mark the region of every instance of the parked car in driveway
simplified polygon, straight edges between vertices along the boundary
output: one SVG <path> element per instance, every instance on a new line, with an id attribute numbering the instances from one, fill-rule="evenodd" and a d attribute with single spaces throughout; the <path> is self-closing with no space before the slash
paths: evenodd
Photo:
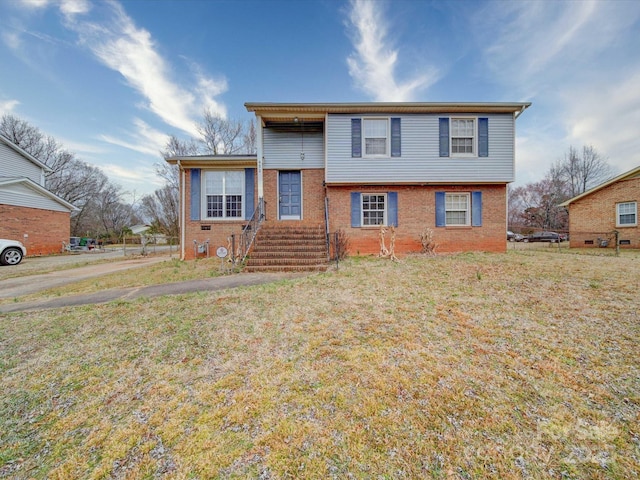
<path id="1" fill-rule="evenodd" d="M 21 242 L 8 239 L 0 239 L 0 265 L 18 265 L 26 255 L 26 248 Z"/>
<path id="2" fill-rule="evenodd" d="M 555 232 L 550 232 L 544 231 L 546 232 L 542 232 L 534 233 L 524 238 L 524 242 L 545 242 L 558 243 L 562 240 L 559 234 Z"/>
<path id="3" fill-rule="evenodd" d="M 511 242 L 519 242 L 523 240 L 524 238 L 524 236 L 520 234 L 512 232 L 513 231 L 507 231 L 507 240 Z"/>

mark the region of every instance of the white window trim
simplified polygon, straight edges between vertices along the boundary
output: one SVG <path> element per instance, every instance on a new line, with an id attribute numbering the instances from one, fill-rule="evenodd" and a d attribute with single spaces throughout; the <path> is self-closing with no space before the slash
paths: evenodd
<path id="1" fill-rule="evenodd" d="M 478 117 L 474 116 L 456 116 L 454 117 L 450 117 L 449 136 L 449 149 L 451 157 L 462 157 L 467 158 L 478 157 Z M 474 122 L 473 132 L 472 153 L 454 153 L 453 150 L 453 124 L 455 120 L 473 120 Z M 466 137 L 454 137 L 457 138 L 468 138 Z"/>
<path id="2" fill-rule="evenodd" d="M 471 204 L 471 192 L 445 192 L 445 227 L 467 227 L 471 226 L 472 207 Z M 466 210 L 464 210 L 466 213 L 466 221 L 464 224 L 460 223 L 448 223 L 447 218 L 447 211 L 463 211 L 461 210 L 447 210 L 447 198 L 453 195 L 462 196 L 466 196 L 467 200 Z"/>
<path id="3" fill-rule="evenodd" d="M 391 117 L 361 117 L 361 137 L 361 149 L 363 158 L 390 158 L 391 154 L 390 150 L 391 148 Z M 386 149 L 385 154 L 370 154 L 372 155 L 366 153 L 366 145 L 365 124 L 367 120 L 386 120 Z M 369 137 L 372 138 L 382 138 L 380 137 Z"/>
<path id="4" fill-rule="evenodd" d="M 379 192 L 364 192 L 360 194 L 360 226 L 363 228 L 380 228 L 381 225 L 365 225 L 364 216 L 364 208 L 363 204 L 365 195 L 370 196 L 384 196 L 384 203 L 383 222 L 382 226 L 388 226 L 388 200 L 387 193 Z"/>
<path id="5" fill-rule="evenodd" d="M 629 227 L 638 227 L 638 210 L 636 201 L 628 201 L 616 203 L 616 227 L 622 228 Z M 635 221 L 634 223 L 622 224 L 620 222 L 620 205 L 633 204 L 634 206 L 634 211 Z"/>
<path id="6" fill-rule="evenodd" d="M 203 170 L 201 177 L 201 204 L 202 220 L 227 222 L 234 221 L 240 221 L 245 219 L 246 186 L 245 181 L 244 170 L 236 170 L 232 169 L 222 170 L 213 170 Z M 221 217 L 211 217 L 207 216 L 207 198 L 208 194 L 206 188 L 206 174 L 209 172 L 222 172 L 226 174 L 228 172 L 242 172 L 242 199 L 241 216 L 235 217 L 229 217 L 225 216 Z M 223 211 L 226 215 L 226 190 L 223 196 Z"/>

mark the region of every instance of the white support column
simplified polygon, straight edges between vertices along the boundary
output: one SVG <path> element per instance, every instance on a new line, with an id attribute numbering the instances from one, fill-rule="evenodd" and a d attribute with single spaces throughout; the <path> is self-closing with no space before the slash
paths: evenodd
<path id="1" fill-rule="evenodd" d="M 258 189 L 258 201 L 262 202 L 264 194 L 263 193 L 263 132 L 262 119 L 260 116 L 256 116 L 257 128 L 257 167 Z"/>

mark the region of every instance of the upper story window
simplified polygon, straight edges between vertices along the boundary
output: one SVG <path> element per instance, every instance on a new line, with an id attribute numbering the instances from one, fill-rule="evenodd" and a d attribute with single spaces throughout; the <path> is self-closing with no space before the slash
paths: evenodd
<path id="1" fill-rule="evenodd" d="M 243 218 L 243 208 L 244 186 L 245 175 L 244 171 L 205 171 L 203 175 L 203 202 L 202 211 L 205 213 L 204 218 L 216 219 L 239 219 Z"/>
<path id="2" fill-rule="evenodd" d="M 454 119 L 451 120 L 451 151 L 453 155 L 459 154 L 464 155 L 473 155 L 475 152 L 475 140 L 476 134 L 475 123 L 475 119 Z"/>
<path id="3" fill-rule="evenodd" d="M 352 157 L 400 157 L 401 153 L 401 118 L 351 118 L 351 149 Z"/>
<path id="4" fill-rule="evenodd" d="M 456 118 L 442 117 L 439 120 L 439 157 L 489 157 L 489 118 L 461 117 Z"/>
<path id="5" fill-rule="evenodd" d="M 366 156 L 389 156 L 388 149 L 388 119 L 363 119 L 364 154 Z"/>
<path id="6" fill-rule="evenodd" d="M 637 226 L 637 202 L 625 202 L 616 204 L 616 227 Z"/>

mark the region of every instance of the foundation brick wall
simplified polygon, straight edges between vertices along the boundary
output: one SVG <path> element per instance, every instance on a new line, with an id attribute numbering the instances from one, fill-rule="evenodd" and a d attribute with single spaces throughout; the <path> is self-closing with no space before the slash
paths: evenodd
<path id="1" fill-rule="evenodd" d="M 27 256 L 47 255 L 62 252 L 62 242 L 68 243 L 70 235 L 70 213 L 47 210 L 6 205 L 0 205 L 0 217 L 2 221 L 0 225 L 0 238 L 4 238 L 21 241 L 27 247 Z"/>
<path id="2" fill-rule="evenodd" d="M 234 233 L 236 240 L 236 249 L 238 248 L 238 244 L 241 233 L 248 221 L 243 219 L 239 220 L 191 220 L 191 175 L 190 169 L 186 169 L 184 181 L 185 189 L 185 195 L 180 197 L 186 199 L 186 205 L 180 210 L 180 214 L 185 213 L 185 235 L 184 256 L 183 260 L 189 260 L 201 257 L 206 257 L 206 253 L 198 253 L 196 249 L 196 244 L 204 244 L 208 239 L 209 243 L 209 257 L 214 257 L 216 254 L 216 249 L 221 246 L 228 248 L 229 242 L 229 237 Z M 254 187 L 254 197 L 257 203 L 257 186 Z M 209 230 L 203 230 L 203 228 L 209 228 Z M 256 186 L 257 184 L 257 173 L 256 175 Z"/>
<path id="3" fill-rule="evenodd" d="M 466 186 L 394 186 L 340 187 L 332 186 L 328 188 L 330 219 L 330 232 L 342 229 L 346 232 L 350 242 L 350 254 L 378 254 L 380 249 L 379 236 L 380 227 L 351 227 L 350 193 L 355 191 L 363 193 L 383 193 L 391 191 L 398 192 L 398 225 L 396 232 L 395 252 L 398 254 L 421 251 L 420 235 L 426 227 L 432 228 L 437 253 L 447 253 L 469 251 L 506 252 L 506 185 L 468 185 Z M 435 227 L 435 195 L 436 191 L 457 192 L 482 191 L 482 227 Z M 386 231 L 385 244 L 389 246 L 390 232 Z"/>
<path id="4" fill-rule="evenodd" d="M 331 233 L 341 228 L 348 234 L 351 247 L 350 254 L 377 254 L 379 250 L 379 227 L 351 228 L 350 192 L 354 191 L 363 192 L 383 192 L 393 191 L 398 193 L 398 227 L 396 231 L 395 250 L 397 254 L 421 251 L 420 235 L 426 227 L 432 228 L 437 246 L 436 252 L 442 253 L 466 251 L 506 252 L 506 185 L 494 185 L 440 186 L 351 186 L 347 187 L 331 186 L 326 188 L 329 199 L 329 229 Z M 436 191 L 457 192 L 481 191 L 483 195 L 482 227 L 435 227 L 435 195 Z M 186 219 L 184 259 L 192 259 L 205 254 L 195 254 L 194 239 L 199 243 L 209 240 L 210 256 L 215 255 L 216 247 L 228 245 L 228 237 L 234 233 L 238 239 L 246 220 L 232 221 L 190 220 L 190 173 L 187 169 L 185 177 Z M 285 225 L 324 225 L 324 203 L 325 193 L 323 169 L 301 169 L 303 194 L 303 213 L 301 221 L 281 221 Z M 278 170 L 263 170 L 263 181 L 267 223 L 278 223 Z M 386 244 L 389 244 L 390 232 L 387 232 Z M 202 226 L 210 226 L 210 230 L 202 230 Z M 257 174 L 255 196 L 257 203 Z"/>
<path id="5" fill-rule="evenodd" d="M 569 205 L 569 221 L 570 247 L 576 248 L 591 247 L 598 247 L 598 238 L 607 238 L 611 247 L 615 247 L 614 237 L 611 232 L 618 230 L 620 241 L 629 240 L 631 245 L 621 245 L 622 248 L 640 248 L 640 227 L 616 227 L 616 204 L 622 202 L 629 202 L 634 201 L 640 203 L 640 177 L 621 180 L 611 185 L 593 193 Z M 586 245 L 585 241 L 594 243 Z"/>

